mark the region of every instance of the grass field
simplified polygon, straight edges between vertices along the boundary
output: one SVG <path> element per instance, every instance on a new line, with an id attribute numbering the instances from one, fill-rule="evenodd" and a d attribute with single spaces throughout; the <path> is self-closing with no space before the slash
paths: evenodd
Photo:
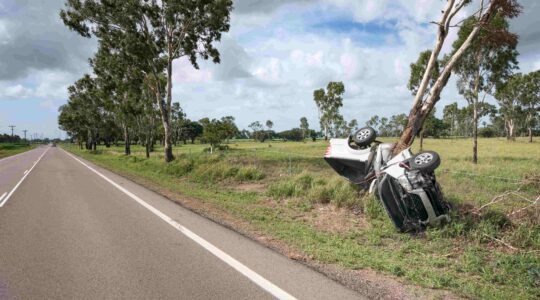
<path id="1" fill-rule="evenodd" d="M 0 144 L 0 159 L 10 156 L 29 150 L 33 148 L 33 145 L 25 144 L 2 143 L 0 143 Z"/>
<path id="2" fill-rule="evenodd" d="M 519 212 L 540 194 L 540 142 L 528 143 L 524 140 L 509 142 L 502 139 L 479 139 L 479 165 L 471 164 L 471 141 L 466 139 L 446 140 L 426 139 L 423 148 L 439 152 L 443 161 L 437 172 L 437 176 L 447 198 L 454 206 L 452 223 L 441 228 L 429 228 L 425 233 L 414 235 L 397 233 L 378 202 L 370 195 L 363 194 L 334 173 L 322 158 L 327 144 L 323 141 L 302 143 L 290 142 L 271 142 L 231 141 L 229 149 L 212 154 L 205 152 L 206 145 L 183 145 L 173 148 L 177 159 L 171 164 L 163 164 L 161 149 L 156 149 L 150 159 L 145 159 L 143 147 L 133 146 L 132 157 L 123 156 L 121 147 L 106 148 L 102 146 L 95 152 L 80 150 L 75 145 L 62 145 L 67 149 L 96 163 L 125 175 L 143 179 L 170 191 L 194 198 L 249 224 L 255 230 L 283 242 L 312 260 L 339 265 L 348 269 L 368 268 L 398 277 L 405 281 L 426 287 L 448 289 L 459 295 L 481 298 L 520 299 L 531 299 L 540 297 L 540 212 L 537 205 Z M 479 209 L 500 194 L 506 194 L 496 203 Z"/>

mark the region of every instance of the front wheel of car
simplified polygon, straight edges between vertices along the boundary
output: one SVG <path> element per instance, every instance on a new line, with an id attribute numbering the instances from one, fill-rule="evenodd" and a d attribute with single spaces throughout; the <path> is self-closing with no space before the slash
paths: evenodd
<path id="1" fill-rule="evenodd" d="M 368 146 L 375 141 L 376 137 L 376 131 L 371 127 L 368 126 L 366 127 L 361 128 L 354 133 L 352 137 L 353 140 L 358 146 L 363 147 Z"/>
<path id="2" fill-rule="evenodd" d="M 426 152 L 421 152 L 415 155 L 410 161 L 410 166 L 412 169 L 419 170 L 423 172 L 432 172 L 440 165 L 441 161 L 440 156 L 436 152 L 430 151 L 424 151 Z"/>

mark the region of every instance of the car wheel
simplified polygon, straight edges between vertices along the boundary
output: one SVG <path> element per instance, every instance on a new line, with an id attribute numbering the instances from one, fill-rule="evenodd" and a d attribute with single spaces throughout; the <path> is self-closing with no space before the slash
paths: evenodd
<path id="1" fill-rule="evenodd" d="M 423 172 L 431 172 L 435 170 L 439 166 L 441 161 L 439 156 L 436 152 L 430 151 L 422 152 L 415 155 L 410 161 L 410 167 L 413 169 L 419 170 Z"/>
<path id="2" fill-rule="evenodd" d="M 375 141 L 376 137 L 376 131 L 371 127 L 363 127 L 356 131 L 352 137 L 353 141 L 359 146 L 362 147 L 370 145 L 371 143 Z"/>

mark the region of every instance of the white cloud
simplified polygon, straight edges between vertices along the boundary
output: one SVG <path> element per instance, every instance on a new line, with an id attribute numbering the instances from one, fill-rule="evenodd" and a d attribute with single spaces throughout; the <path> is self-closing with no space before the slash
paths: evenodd
<path id="1" fill-rule="evenodd" d="M 386 0 L 324 0 L 324 2 L 342 9 L 349 11 L 352 15 L 355 21 L 360 22 L 367 22 L 372 21 L 376 19 L 381 18 L 385 11 L 388 1 Z"/>
<path id="2" fill-rule="evenodd" d="M 26 98 L 33 93 L 30 89 L 29 89 L 20 84 L 8 85 L 2 84 L 4 85 L 0 85 L 0 96 L 1 98 L 14 99 L 22 99 Z"/>

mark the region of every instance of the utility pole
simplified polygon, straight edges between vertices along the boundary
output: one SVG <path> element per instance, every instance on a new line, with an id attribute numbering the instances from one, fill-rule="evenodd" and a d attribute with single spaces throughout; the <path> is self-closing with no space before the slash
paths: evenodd
<path id="1" fill-rule="evenodd" d="M 10 127 L 12 132 L 11 135 L 12 138 L 14 135 L 14 127 L 17 127 L 14 125 L 10 125 L 7 127 Z"/>
<path id="2" fill-rule="evenodd" d="M 26 142 L 26 134 L 28 130 L 23 130 L 24 134 L 24 139 Z"/>

